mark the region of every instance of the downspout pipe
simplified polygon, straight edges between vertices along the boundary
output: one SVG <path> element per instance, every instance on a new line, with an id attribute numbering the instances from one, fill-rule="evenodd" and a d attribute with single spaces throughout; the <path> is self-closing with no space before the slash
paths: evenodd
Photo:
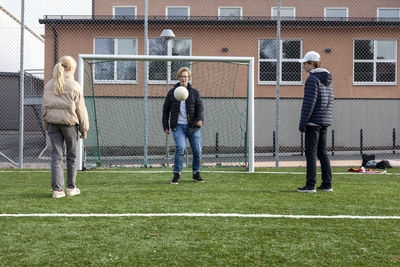
<path id="1" fill-rule="evenodd" d="M 56 29 L 54 24 L 51 25 L 54 37 L 54 64 L 55 66 L 58 62 L 58 37 Z"/>
<path id="2" fill-rule="evenodd" d="M 95 14 L 95 0 L 92 0 L 92 19 Z"/>

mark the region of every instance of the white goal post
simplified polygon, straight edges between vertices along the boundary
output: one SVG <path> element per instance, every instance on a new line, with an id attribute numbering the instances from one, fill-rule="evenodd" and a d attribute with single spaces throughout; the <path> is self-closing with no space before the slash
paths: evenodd
<path id="1" fill-rule="evenodd" d="M 219 62 L 244 64 L 248 66 L 247 99 L 248 103 L 247 108 L 247 143 L 248 149 L 247 153 L 248 159 L 248 172 L 254 172 L 254 113 L 254 57 L 232 57 L 210 56 L 155 56 L 133 55 L 112 55 L 90 54 L 78 54 L 78 81 L 83 89 L 84 85 L 84 62 L 87 61 L 103 60 L 108 61 L 141 61 L 145 62 L 152 61 L 172 61 L 189 62 L 193 61 L 200 62 Z M 78 169 L 83 170 L 83 143 L 81 139 L 79 139 L 78 146 Z M 147 99 L 147 83 L 145 80 L 144 85 L 144 112 L 146 115 L 147 111 L 146 101 Z M 143 64 L 145 69 L 144 72 L 146 78 L 148 73 L 148 64 Z M 143 129 L 145 132 L 144 136 L 147 138 L 147 129 Z M 146 146 L 143 150 L 146 151 Z M 144 143 L 146 144 L 146 139 Z"/>

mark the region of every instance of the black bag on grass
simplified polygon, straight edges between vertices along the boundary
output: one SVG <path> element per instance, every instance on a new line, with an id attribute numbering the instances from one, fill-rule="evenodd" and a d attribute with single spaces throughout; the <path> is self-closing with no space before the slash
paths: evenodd
<path id="1" fill-rule="evenodd" d="M 363 167 L 367 167 L 366 164 L 368 161 L 375 160 L 375 155 L 371 154 L 362 154 L 362 165 Z"/>
<path id="2" fill-rule="evenodd" d="M 383 160 L 379 162 L 377 162 L 376 167 L 376 168 L 381 169 L 393 168 L 391 167 L 393 166 L 391 166 L 389 161 L 387 160 Z"/>

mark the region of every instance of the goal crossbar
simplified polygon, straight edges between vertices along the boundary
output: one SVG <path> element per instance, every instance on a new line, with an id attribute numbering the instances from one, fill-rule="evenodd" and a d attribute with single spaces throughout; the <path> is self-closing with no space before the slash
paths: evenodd
<path id="1" fill-rule="evenodd" d="M 254 57 L 232 57 L 210 56 L 165 56 L 143 55 L 119 55 L 87 54 L 78 54 L 78 81 L 82 88 L 84 87 L 84 61 L 91 60 L 103 60 L 134 61 L 175 61 L 186 62 L 190 61 L 207 62 L 244 63 L 248 65 L 248 82 L 247 86 L 248 106 L 248 120 L 247 131 L 248 153 L 248 172 L 254 172 Z M 78 169 L 83 170 L 83 143 L 81 139 L 79 139 L 78 146 Z"/>
<path id="2" fill-rule="evenodd" d="M 254 57 L 232 57 L 210 56 L 157 56 L 151 55 L 147 56 L 143 55 L 118 55 L 116 59 L 116 55 L 100 54 L 79 54 L 79 60 L 107 60 L 130 61 L 134 60 L 135 61 L 187 61 L 210 62 L 228 62 L 232 63 L 236 62 L 245 63 L 249 63 L 254 60 Z"/>

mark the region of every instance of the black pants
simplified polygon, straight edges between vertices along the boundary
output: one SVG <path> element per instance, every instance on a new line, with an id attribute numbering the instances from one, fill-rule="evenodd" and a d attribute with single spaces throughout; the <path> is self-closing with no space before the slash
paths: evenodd
<path id="1" fill-rule="evenodd" d="M 322 175 L 322 183 L 325 185 L 331 186 L 332 182 L 332 176 L 331 171 L 330 160 L 327 149 L 327 127 L 321 126 L 307 126 L 305 136 L 305 152 L 307 163 L 307 170 L 306 185 L 310 187 L 314 187 L 316 183 L 316 157 L 320 160 Z"/>

